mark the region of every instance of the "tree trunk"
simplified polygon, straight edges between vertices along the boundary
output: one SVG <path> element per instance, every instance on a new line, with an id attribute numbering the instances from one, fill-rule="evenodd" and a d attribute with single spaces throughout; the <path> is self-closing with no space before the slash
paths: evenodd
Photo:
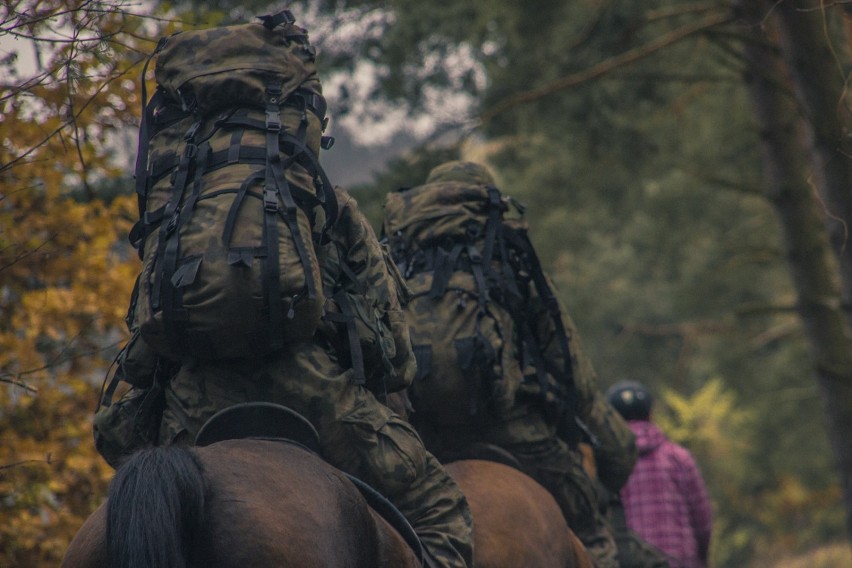
<path id="1" fill-rule="evenodd" d="M 824 69 L 815 74 L 811 67 L 807 77 L 809 85 L 797 85 L 796 92 L 811 102 L 801 104 L 805 111 L 804 123 L 792 94 L 780 88 L 805 77 L 794 70 L 810 57 L 797 53 L 798 47 L 788 29 L 783 52 L 786 58 L 799 58 L 788 68 L 778 56 L 779 50 L 766 35 L 764 27 L 774 22 L 773 12 L 788 2 L 768 3 L 742 0 L 737 3 L 751 37 L 744 48 L 749 71 L 748 85 L 761 135 L 767 196 L 774 208 L 781 227 L 786 254 L 797 296 L 799 312 L 810 344 L 816 372 L 823 397 L 829 435 L 840 473 L 849 535 L 852 536 L 852 433 L 852 330 L 843 310 L 840 263 L 831 246 L 823 208 L 808 180 L 816 180 L 826 188 L 843 179 L 847 159 L 839 160 L 837 139 L 833 147 L 825 142 L 828 129 L 817 109 L 807 112 L 808 104 L 832 98 L 830 87 L 816 84 L 827 80 Z M 837 98 L 830 108 L 822 110 L 836 117 Z M 830 207 L 849 208 L 848 196 L 845 203 L 826 204 Z M 833 188 L 835 198 L 847 189 Z M 808 170 L 806 156 L 811 156 L 812 171 Z M 809 37 L 815 43 L 820 37 Z M 791 17 L 802 15 L 796 11 Z"/>
<path id="2" fill-rule="evenodd" d="M 832 8 L 821 8 L 820 2 L 812 0 L 787 0 L 774 5 L 772 13 L 779 25 L 779 45 L 793 80 L 796 95 L 805 118 L 809 154 L 812 162 L 812 179 L 823 200 L 832 248 L 839 259 L 842 278 L 841 286 L 847 317 L 852 321 L 852 271 L 852 249 L 849 232 L 852 222 L 852 147 L 849 141 L 850 112 L 844 97 L 846 86 L 840 44 L 835 51 L 829 42 L 827 21 L 829 17 L 842 18 L 842 12 Z"/>

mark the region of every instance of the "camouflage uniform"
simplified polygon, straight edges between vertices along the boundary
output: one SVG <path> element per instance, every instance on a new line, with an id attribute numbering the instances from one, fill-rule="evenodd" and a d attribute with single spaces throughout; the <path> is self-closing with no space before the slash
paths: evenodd
<path id="1" fill-rule="evenodd" d="M 620 568 L 669 568 L 670 564 L 667 555 L 657 547 L 646 541 L 628 527 L 622 502 L 618 494 L 611 493 L 605 488 L 601 488 L 601 493 L 606 502 L 606 507 L 617 545 Z"/>
<path id="2" fill-rule="evenodd" d="M 571 527 L 586 546 L 598 567 L 618 567 L 616 543 L 606 517 L 600 509 L 596 483 L 583 468 L 581 454 L 558 435 L 558 424 L 542 409 L 539 383 L 518 378 L 514 383 L 519 385 L 514 406 L 505 417 L 482 412 L 465 425 L 417 421 L 417 427 L 427 447 L 439 457 L 478 442 L 494 443 L 511 452 L 520 462 L 525 471 L 547 488 L 557 500 Z M 568 336 L 578 403 L 578 416 L 595 439 L 595 456 L 601 482 L 611 491 L 617 493 L 629 476 L 636 459 L 635 438 L 626 423 L 607 402 L 597 387 L 597 377 L 590 361 L 584 353 L 575 325 L 560 305 L 564 328 Z M 559 368 L 563 356 L 556 339 L 557 329 L 534 289 L 531 293 L 530 321 L 538 323 L 536 334 L 545 357 L 553 368 Z M 458 181 L 494 185 L 493 177 L 480 165 L 464 162 L 450 162 L 433 170 L 426 182 Z M 417 343 L 419 330 L 412 328 L 412 338 Z M 532 374 L 530 369 L 520 369 L 523 376 Z M 435 318 L 445 317 L 433 311 Z"/>
<path id="3" fill-rule="evenodd" d="M 362 479 L 390 499 L 410 521 L 436 567 L 472 567 L 473 547 L 472 520 L 466 500 L 454 482 L 433 455 L 427 452 L 414 429 L 375 397 L 356 376 L 349 353 L 341 350 L 341 329 L 347 328 L 328 321 L 312 342 L 292 343 L 273 355 L 247 360 L 198 361 L 185 363 L 166 387 L 166 405 L 160 435 L 160 443 L 191 443 L 202 424 L 218 411 L 234 404 L 249 401 L 267 401 L 285 405 L 303 414 L 317 429 L 324 458 L 335 467 Z M 349 266 L 372 274 L 354 311 L 362 316 L 379 313 L 379 320 L 389 316 L 362 345 L 367 384 L 386 377 L 389 390 L 398 390 L 410 382 L 415 365 L 397 294 L 392 265 L 386 267 L 384 254 L 370 226 L 348 194 L 338 189 L 337 194 L 341 212 L 340 237 L 347 245 L 325 252 L 328 265 L 345 263 Z M 326 309 L 332 314 L 339 307 L 329 298 Z M 383 271 L 385 283 L 375 280 Z"/>

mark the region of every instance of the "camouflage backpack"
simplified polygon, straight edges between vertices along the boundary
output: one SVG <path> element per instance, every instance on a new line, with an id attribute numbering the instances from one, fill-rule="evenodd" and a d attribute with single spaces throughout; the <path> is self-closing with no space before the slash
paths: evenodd
<path id="1" fill-rule="evenodd" d="M 316 247 L 338 215 L 332 187 L 317 160 L 320 147 L 329 148 L 331 140 L 323 137 L 326 108 L 315 66 L 315 50 L 288 10 L 272 16 L 264 16 L 256 23 L 180 33 L 161 39 L 155 51 L 157 90 L 143 111 L 136 171 L 140 218 L 130 236 L 142 259 L 134 316 L 145 342 L 160 353 L 176 360 L 185 355 L 207 358 L 249 357 L 272 352 L 286 343 L 311 338 L 321 321 L 324 297 Z"/>
<path id="2" fill-rule="evenodd" d="M 434 420 L 444 424 L 466 424 L 488 415 L 505 416 L 512 407 L 523 383 L 536 383 L 535 391 L 550 411 L 561 414 L 576 407 L 570 355 L 558 306 L 529 239 L 521 205 L 494 188 L 492 177 L 480 165 L 463 162 L 451 162 L 434 169 L 424 185 L 387 195 L 383 233 L 412 294 L 406 312 L 418 369 L 409 393 L 415 412 L 414 419 Z M 543 356 L 528 305 L 532 295 L 538 295 L 557 329 L 564 365 L 556 370 Z M 513 205 L 519 216 L 506 217 Z"/>
<path id="3" fill-rule="evenodd" d="M 343 365 L 352 368 L 355 382 L 364 385 L 381 398 L 407 387 L 414 378 L 416 364 L 412 350 L 403 305 L 408 301 L 408 289 L 385 247 L 381 245 L 372 227 L 351 195 L 339 186 L 334 190 L 338 198 L 339 220 L 329 232 L 328 243 L 319 248 L 324 290 L 326 294 L 324 322 L 321 330 L 331 342 Z"/>

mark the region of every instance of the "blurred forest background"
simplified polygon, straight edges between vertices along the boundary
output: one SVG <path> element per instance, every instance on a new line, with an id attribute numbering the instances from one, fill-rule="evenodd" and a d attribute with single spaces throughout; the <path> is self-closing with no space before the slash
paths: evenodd
<path id="1" fill-rule="evenodd" d="M 116 0 L 2 0 L 0 15 L 0 514 L 0 566 L 56 566 L 73 533 L 103 497 L 111 470 L 94 451 L 90 424 L 102 379 L 126 334 L 123 320 L 139 261 L 125 238 L 136 215 L 131 175 L 141 103 L 140 72 L 159 35 L 182 29 L 244 22 L 282 7 L 290 8 L 318 48 L 337 145 L 321 157 L 335 182 L 348 185 L 378 228 L 386 192 L 420 183 L 433 165 L 454 157 L 490 165 L 505 192 L 525 203 L 533 240 L 581 331 L 604 388 L 623 378 L 642 380 L 659 394 L 659 418 L 667 433 L 694 451 L 709 486 L 716 514 L 713 566 L 852 566 L 848 543 L 852 505 L 852 254 L 848 236 L 852 207 L 847 80 L 852 63 L 852 3 L 836 0 L 576 0 L 462 0 L 310 1 L 272 4 L 250 0 L 139 2 Z"/>

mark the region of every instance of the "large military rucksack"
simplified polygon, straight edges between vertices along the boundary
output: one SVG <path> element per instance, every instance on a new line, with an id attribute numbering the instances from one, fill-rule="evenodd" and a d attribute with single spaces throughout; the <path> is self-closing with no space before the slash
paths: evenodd
<path id="1" fill-rule="evenodd" d="M 406 310 L 418 371 L 408 393 L 416 410 L 413 418 L 443 424 L 469 424 L 488 416 L 506 416 L 524 383 L 530 385 L 547 410 L 557 415 L 571 414 L 576 406 L 570 355 L 558 305 L 528 237 L 522 207 L 487 182 L 465 180 L 460 178 L 435 181 L 387 195 L 383 233 L 390 245 L 392 254 L 413 294 Z M 529 303 L 534 300 L 543 307 L 544 317 L 552 320 L 561 353 L 560 369 L 544 356 Z M 507 217 L 513 205 L 519 215 Z"/>
<path id="2" fill-rule="evenodd" d="M 144 339 L 156 352 L 178 359 L 185 355 L 208 358 L 248 357 L 272 352 L 286 343 L 311 338 L 321 321 L 324 297 L 316 247 L 338 215 L 333 190 L 317 159 L 320 146 L 328 147 L 330 140 L 323 137 L 326 108 L 315 66 L 315 50 L 288 10 L 255 23 L 179 33 L 162 39 L 155 52 L 157 89 L 145 108 L 141 126 L 136 178 L 140 217 L 130 236 L 144 262 L 134 297 L 134 317 Z"/>

